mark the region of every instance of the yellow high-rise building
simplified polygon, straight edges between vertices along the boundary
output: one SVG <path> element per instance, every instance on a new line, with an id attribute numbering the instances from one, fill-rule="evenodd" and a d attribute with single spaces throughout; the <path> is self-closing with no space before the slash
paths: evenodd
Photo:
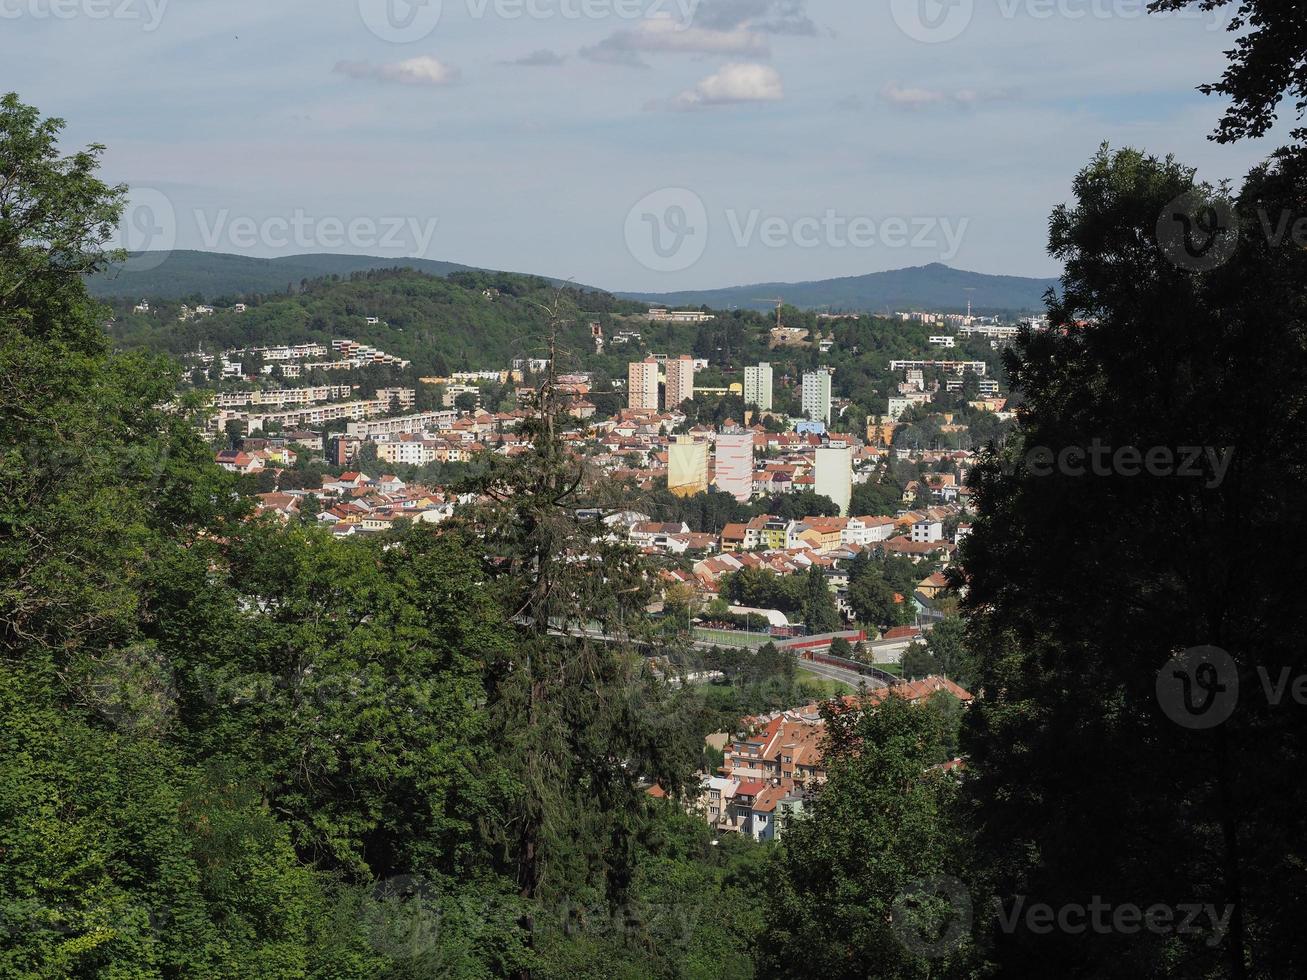
<path id="1" fill-rule="evenodd" d="M 708 491 L 708 477 L 709 446 L 707 442 L 693 442 L 687 437 L 681 437 L 669 446 L 668 475 L 668 490 L 679 496 L 692 496 Z"/>

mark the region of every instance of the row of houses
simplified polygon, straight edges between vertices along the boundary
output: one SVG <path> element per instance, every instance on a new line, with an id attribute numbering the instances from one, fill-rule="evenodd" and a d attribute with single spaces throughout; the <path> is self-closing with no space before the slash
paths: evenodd
<path id="1" fill-rule="evenodd" d="M 827 779 L 824 751 L 825 729 L 821 705 L 814 704 L 743 720 L 742 730 L 733 735 L 709 736 L 709 743 L 722 750 L 723 761 L 717 772 L 702 774 L 696 797 L 686 801 L 689 810 L 705 819 L 715 832 L 744 834 L 760 841 L 780 839 L 788 823 L 802 814 L 806 804 L 817 795 Z M 919 705 L 942 693 L 955 698 L 965 706 L 975 700 L 973 694 L 947 678 L 933 676 L 838 699 L 829 706 L 837 712 L 872 711 L 888 697 L 898 697 Z M 661 787 L 651 786 L 648 793 L 656 798 L 667 797 Z M 939 768 L 955 772 L 961 763 L 957 759 Z"/>

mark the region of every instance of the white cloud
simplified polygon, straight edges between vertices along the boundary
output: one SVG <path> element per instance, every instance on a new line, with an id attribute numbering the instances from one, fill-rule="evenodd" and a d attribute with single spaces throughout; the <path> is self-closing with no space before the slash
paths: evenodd
<path id="1" fill-rule="evenodd" d="M 660 18 L 640 22 L 634 29 L 618 31 L 596 45 L 581 49 L 581 55 L 595 61 L 644 67 L 640 53 L 704 53 L 764 57 L 768 55 L 768 45 L 761 35 L 742 27 L 720 30 L 686 26 L 670 19 Z"/>
<path id="2" fill-rule="evenodd" d="M 903 87 L 891 81 L 880 93 L 885 101 L 896 107 L 913 110 L 937 106 L 972 107 L 982 102 L 1002 100 L 1003 96 L 996 94 L 982 94 L 973 89 L 959 89 L 950 91 L 917 87 Z"/>
<path id="3" fill-rule="evenodd" d="M 459 71 L 430 56 L 419 56 L 401 62 L 374 66 L 370 63 L 341 61 L 336 64 L 333 71 L 356 79 L 371 79 L 408 85 L 435 86 L 447 85 L 459 79 Z"/>
<path id="4" fill-rule="evenodd" d="M 549 49 L 537 49 L 529 54 L 504 63 L 509 65 L 531 67 L 555 67 L 564 64 L 567 58 Z"/>
<path id="5" fill-rule="evenodd" d="M 700 81 L 693 89 L 685 91 L 672 100 L 672 108 L 689 109 L 707 106 L 757 102 L 780 101 L 783 97 L 783 83 L 780 75 L 772 66 L 754 63 L 732 63 L 724 66 L 717 72 Z"/>

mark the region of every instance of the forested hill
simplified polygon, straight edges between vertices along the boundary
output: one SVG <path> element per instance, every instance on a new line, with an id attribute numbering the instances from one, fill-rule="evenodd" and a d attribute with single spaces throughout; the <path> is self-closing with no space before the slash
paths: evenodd
<path id="1" fill-rule="evenodd" d="M 505 365 L 514 357 L 540 356 L 548 334 L 548 305 L 558 304 L 565 318 L 559 342 L 570 350 L 592 347 L 586 317 L 638 312 L 639 305 L 572 287 L 560 288 L 536 277 L 458 270 L 445 279 L 406 270 L 380 270 L 356 274 L 345 280 L 331 278 L 309 281 L 292 294 L 246 295 L 247 311 L 238 313 L 228 305 L 209 315 L 179 320 L 180 303 L 152 300 L 150 313 L 134 313 L 134 300 L 113 301 L 114 320 L 107 329 L 116 346 L 180 355 L 202 349 L 215 350 L 351 338 L 412 361 L 419 371 L 457 370 L 490 364 Z M 368 317 L 382 321 L 369 325 Z"/>
<path id="2" fill-rule="evenodd" d="M 438 277 L 473 268 L 462 264 L 423 259 L 330 254 L 310 254 L 273 258 L 262 258 L 230 254 L 184 250 L 178 250 L 161 259 L 154 253 L 136 253 L 124 264 L 117 264 L 87 280 L 88 292 L 102 298 L 192 299 L 207 302 L 240 298 L 253 294 L 284 293 L 308 280 L 390 268 L 406 268 Z"/>
<path id="3" fill-rule="evenodd" d="M 287 293 L 305 282 L 331 276 L 347 277 L 357 273 L 390 269 L 404 269 L 440 277 L 459 271 L 494 271 L 452 262 L 415 258 L 391 258 L 361 255 L 329 254 L 306 254 L 274 258 L 267 258 L 179 249 L 161 260 L 151 253 L 134 253 L 126 263 L 117 264 L 87 280 L 88 291 L 96 297 L 132 299 L 149 298 L 208 302 L 242 298 L 252 294 Z M 541 276 L 552 285 L 562 285 L 564 281 Z"/>
<path id="4" fill-rule="evenodd" d="M 970 297 L 977 312 L 1043 312 L 1045 291 L 1058 284 L 1054 279 L 990 275 L 934 264 L 851 277 L 803 282 L 773 282 L 706 290 L 665 293 L 620 293 L 621 298 L 662 305 L 761 310 L 770 308 L 768 297 L 779 297 L 799 309 L 879 313 L 908 309 L 963 311 Z M 347 277 L 363 272 L 400 268 L 440 277 L 462 271 L 487 271 L 456 263 L 424 259 L 330 254 L 308 254 L 278 258 L 265 258 L 178 249 L 155 266 L 151 253 L 143 253 L 88 280 L 88 291 L 101 298 L 188 300 L 211 303 L 239 299 L 255 294 L 289 293 L 305 282 L 331 276 Z M 580 286 L 587 291 L 602 292 L 594 286 Z M 540 277 L 557 286 L 558 280 Z"/>
<path id="5" fill-rule="evenodd" d="M 774 303 L 766 297 L 782 297 L 788 304 L 804 309 L 881 313 L 903 310 L 964 311 L 970 298 L 976 312 L 1043 312 L 1046 290 L 1057 287 L 1056 279 L 990 275 L 960 270 L 938 263 L 928 265 L 843 278 L 795 283 L 773 282 L 709 290 L 656 294 L 620 294 L 634 299 L 668 305 L 722 309 L 765 309 Z"/>

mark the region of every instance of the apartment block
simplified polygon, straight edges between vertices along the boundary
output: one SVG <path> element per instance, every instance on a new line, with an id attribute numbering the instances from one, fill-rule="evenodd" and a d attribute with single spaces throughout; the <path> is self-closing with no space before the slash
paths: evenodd
<path id="1" fill-rule="evenodd" d="M 656 411 L 659 407 L 659 374 L 658 363 L 652 356 L 640 362 L 633 362 L 628 365 L 628 408 L 633 409 L 652 410 Z"/>
<path id="2" fill-rule="evenodd" d="M 769 411 L 773 409 L 773 369 L 769 363 L 764 362 L 752 367 L 745 367 L 744 394 L 745 405 L 756 405 L 760 410 Z"/>
<path id="3" fill-rule="evenodd" d="M 832 398 L 832 371 L 828 368 L 824 368 L 804 374 L 802 384 L 802 399 L 801 404 L 803 412 L 809 419 L 829 424 Z"/>
<path id="4" fill-rule="evenodd" d="M 667 410 L 675 409 L 688 400 L 692 400 L 694 396 L 694 375 L 695 369 L 694 360 L 688 354 L 677 358 L 668 360 L 666 364 L 666 393 L 665 406 Z"/>

